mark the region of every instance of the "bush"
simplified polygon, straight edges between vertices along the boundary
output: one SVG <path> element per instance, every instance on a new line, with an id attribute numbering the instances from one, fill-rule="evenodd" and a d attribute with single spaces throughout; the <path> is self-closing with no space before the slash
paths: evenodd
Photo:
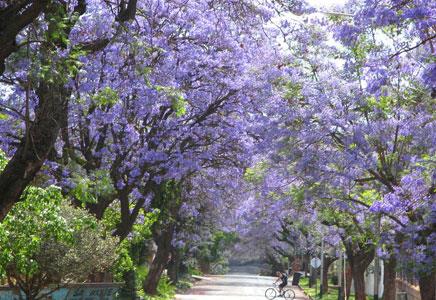
<path id="1" fill-rule="evenodd" d="M 202 276 L 203 274 L 199 268 L 198 261 L 194 258 L 190 257 L 192 258 L 187 258 L 187 259 L 183 261 L 183 264 L 186 269 L 186 272 L 187 274 L 192 276 L 193 275 Z"/>
<path id="2" fill-rule="evenodd" d="M 178 290 L 185 291 L 191 288 L 192 288 L 193 284 L 189 281 L 185 280 L 179 280 L 177 284 L 176 283 L 176 287 Z"/>
<path id="3" fill-rule="evenodd" d="M 201 270 L 194 268 L 192 268 L 188 270 L 188 274 L 192 276 L 193 275 L 199 276 L 203 276 L 204 275 L 201 271 Z"/>
<path id="4" fill-rule="evenodd" d="M 227 259 L 221 259 L 221 260 L 217 262 L 212 264 L 210 267 L 210 273 L 213 274 L 218 275 L 222 275 L 228 273 L 229 270 L 228 263 Z"/>
<path id="5" fill-rule="evenodd" d="M 34 299 L 42 297 L 43 290 L 51 284 L 55 285 L 59 288 L 66 283 L 86 280 L 90 273 L 108 270 L 116 259 L 117 239 L 110 236 L 105 238 L 103 229 L 94 217 L 81 209 L 70 206 L 62 196 L 59 188 L 52 186 L 45 189 L 33 187 L 29 187 L 24 193 L 21 201 L 15 205 L 0 226 L 0 277 L 6 277 L 13 288 L 21 288 L 27 299 Z"/>

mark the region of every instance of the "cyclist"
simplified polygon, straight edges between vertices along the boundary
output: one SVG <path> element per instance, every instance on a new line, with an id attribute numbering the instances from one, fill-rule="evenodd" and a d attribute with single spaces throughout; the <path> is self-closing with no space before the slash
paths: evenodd
<path id="1" fill-rule="evenodd" d="M 278 278 L 275 282 L 276 283 L 280 281 L 282 282 L 278 285 L 280 296 L 283 296 L 282 291 L 285 286 L 287 286 L 288 282 L 288 275 L 284 272 L 277 271 L 276 274 Z"/>

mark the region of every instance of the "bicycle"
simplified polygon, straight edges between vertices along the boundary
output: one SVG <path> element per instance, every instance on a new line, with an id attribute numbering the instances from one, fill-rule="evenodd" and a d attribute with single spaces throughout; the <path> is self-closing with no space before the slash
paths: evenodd
<path id="1" fill-rule="evenodd" d="M 268 288 L 265 292 L 265 297 L 269 300 L 270 300 L 274 299 L 278 297 L 282 297 L 286 299 L 293 300 L 295 297 L 295 293 L 292 289 L 288 289 L 284 288 L 282 291 L 282 295 L 280 295 L 280 293 L 276 284 L 273 284 L 274 287 Z"/>

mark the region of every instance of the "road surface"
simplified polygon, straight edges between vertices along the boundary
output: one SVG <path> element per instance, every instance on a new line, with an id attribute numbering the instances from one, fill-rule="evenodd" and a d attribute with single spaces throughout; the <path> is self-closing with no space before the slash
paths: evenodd
<path id="1" fill-rule="evenodd" d="M 275 279 L 271 277 L 260 276 L 245 274 L 232 273 L 228 275 L 218 276 L 210 276 L 208 280 L 203 280 L 198 283 L 186 294 L 180 295 L 176 295 L 176 300 L 258 300 L 265 300 L 264 292 L 271 284 Z M 298 287 L 293 287 L 297 300 L 309 300 Z M 275 298 L 279 300 L 284 298 Z"/>

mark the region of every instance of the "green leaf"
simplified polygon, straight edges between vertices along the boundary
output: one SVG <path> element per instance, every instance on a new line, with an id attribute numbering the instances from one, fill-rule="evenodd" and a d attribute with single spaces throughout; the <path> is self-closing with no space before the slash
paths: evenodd
<path id="1" fill-rule="evenodd" d="M 95 104 L 100 107 L 111 107 L 115 105 L 119 100 L 119 97 L 118 92 L 109 87 L 106 87 L 101 90 L 100 90 L 98 94 L 93 96 L 92 99 Z"/>

